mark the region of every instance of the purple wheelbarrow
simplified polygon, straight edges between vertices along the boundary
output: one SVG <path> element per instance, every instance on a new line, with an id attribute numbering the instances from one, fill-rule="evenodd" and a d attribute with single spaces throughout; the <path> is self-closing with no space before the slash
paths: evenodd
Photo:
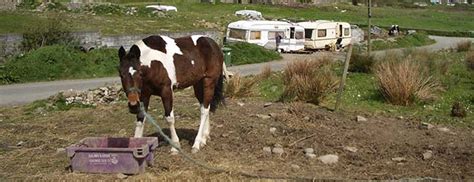
<path id="1" fill-rule="evenodd" d="M 153 152 L 158 145 L 158 139 L 155 137 L 131 138 L 119 138 L 97 137 L 90 137 L 83 139 L 78 143 L 70 146 L 65 149 L 70 160 L 71 166 L 73 172 L 98 173 L 114 173 L 135 174 L 145 172 L 145 167 L 153 165 L 153 159 L 154 157 Z"/>

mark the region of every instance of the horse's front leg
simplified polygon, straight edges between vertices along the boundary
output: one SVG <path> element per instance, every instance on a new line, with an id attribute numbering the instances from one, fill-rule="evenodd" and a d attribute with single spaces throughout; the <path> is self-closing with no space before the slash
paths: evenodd
<path id="1" fill-rule="evenodd" d="M 179 139 L 175 128 L 175 120 L 173 108 L 173 92 L 170 87 L 170 89 L 163 89 L 161 96 L 164 108 L 165 113 L 164 115 L 165 119 L 169 125 L 169 128 L 171 136 L 171 142 L 175 144 L 178 147 L 180 147 Z M 171 150 L 171 154 L 174 155 L 178 153 L 178 150 L 172 146 Z"/>
<path id="2" fill-rule="evenodd" d="M 136 124 L 135 133 L 134 137 L 143 137 L 143 133 L 145 125 L 145 115 L 144 113 L 140 111 L 136 116 L 137 118 Z M 149 104 L 150 96 L 151 95 L 141 95 L 140 98 L 141 102 L 143 102 L 145 111 L 146 111 L 147 113 Z"/>

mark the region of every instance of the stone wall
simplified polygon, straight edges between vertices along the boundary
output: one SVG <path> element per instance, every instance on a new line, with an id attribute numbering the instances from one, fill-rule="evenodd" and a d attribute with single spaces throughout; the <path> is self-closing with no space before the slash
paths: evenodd
<path id="1" fill-rule="evenodd" d="M 127 35 L 107 36 L 103 36 L 98 32 L 74 32 L 73 36 L 77 38 L 82 46 L 85 50 L 89 50 L 93 48 L 107 47 L 114 48 L 118 48 L 123 45 L 127 49 L 132 46 L 135 42 L 140 40 L 150 35 L 164 35 L 175 38 L 180 37 L 191 35 L 205 35 L 213 39 L 221 45 L 222 45 L 223 41 L 223 33 L 216 31 L 195 31 L 193 32 L 165 32 L 154 34 L 147 34 Z M 20 44 L 23 38 L 21 34 L 4 34 L 0 36 L 0 62 L 6 57 L 4 56 L 15 54 L 19 49 Z"/>
<path id="2" fill-rule="evenodd" d="M 0 0 L 0 10 L 12 10 L 16 9 L 16 6 L 22 2 L 22 0 Z"/>

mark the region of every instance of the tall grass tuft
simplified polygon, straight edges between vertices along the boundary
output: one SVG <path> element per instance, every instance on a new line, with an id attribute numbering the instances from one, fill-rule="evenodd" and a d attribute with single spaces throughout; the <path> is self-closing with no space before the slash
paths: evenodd
<path id="1" fill-rule="evenodd" d="M 227 81 L 225 85 L 225 93 L 226 97 L 231 98 L 238 98 L 254 96 L 255 94 L 256 87 L 259 80 L 260 79 L 252 78 L 245 78 L 240 76 L 240 74 L 235 74 L 228 80 Z"/>
<path id="2" fill-rule="evenodd" d="M 260 73 L 257 77 L 258 77 L 258 79 L 262 80 L 267 79 L 271 76 L 272 72 L 271 66 L 268 64 L 267 64 L 263 66 Z"/>
<path id="3" fill-rule="evenodd" d="M 466 65 L 468 68 L 469 69 L 472 71 L 474 71 L 474 49 L 473 51 L 469 51 L 466 55 L 465 59 Z"/>
<path id="4" fill-rule="evenodd" d="M 351 59 L 349 69 L 350 72 L 357 72 L 366 73 L 370 73 L 373 65 L 374 65 L 375 61 L 374 57 L 372 56 L 367 55 L 367 54 L 360 51 L 354 51 L 351 55 Z"/>
<path id="5" fill-rule="evenodd" d="M 326 57 L 315 60 L 310 60 L 296 61 L 288 64 L 284 71 L 283 77 L 283 81 L 285 86 L 284 91 L 282 95 L 282 100 L 297 101 L 301 101 L 315 104 L 319 104 L 325 97 L 335 90 L 338 82 L 334 73 L 330 69 L 330 62 L 329 58 Z"/>
<path id="6" fill-rule="evenodd" d="M 397 105 L 402 105 L 406 106 L 411 104 L 418 100 L 423 101 L 432 100 L 436 98 L 435 92 L 441 89 L 440 85 L 432 77 L 421 63 L 413 60 L 410 56 L 401 61 L 385 61 L 381 62 L 375 66 L 374 71 L 378 84 L 378 88 L 386 100 L 392 104 Z"/>
<path id="7" fill-rule="evenodd" d="M 465 41 L 463 41 L 458 43 L 456 47 L 457 52 L 465 52 L 470 50 L 472 42 L 469 40 Z"/>

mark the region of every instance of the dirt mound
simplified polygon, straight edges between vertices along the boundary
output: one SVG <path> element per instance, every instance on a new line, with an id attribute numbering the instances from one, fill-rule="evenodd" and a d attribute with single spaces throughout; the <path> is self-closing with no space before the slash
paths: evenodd
<path id="1" fill-rule="evenodd" d="M 341 112 L 336 113 L 308 104 L 267 103 L 257 99 L 227 100 L 227 108 L 220 108 L 211 118 L 211 138 L 206 146 L 198 153 L 192 155 L 195 159 L 207 162 L 210 165 L 235 171 L 242 171 L 254 174 L 278 176 L 293 176 L 320 179 L 389 179 L 424 178 L 428 177 L 438 179 L 465 180 L 474 178 L 473 143 L 474 135 L 472 129 L 451 126 L 427 125 L 409 118 L 393 118 L 360 114 L 365 119 L 355 119 L 358 114 Z M 95 108 L 76 109 L 51 113 L 45 116 L 26 115 L 22 108 L 2 108 L 0 127 L 0 161 L 0 178 L 39 179 L 76 179 L 117 179 L 116 175 L 100 175 L 71 173 L 65 169 L 69 163 L 65 155 L 61 152 L 63 148 L 85 137 L 92 136 L 132 136 L 134 128 L 134 116 L 128 113 L 125 101 L 116 104 L 100 105 Z M 147 168 L 147 173 L 127 178 L 134 180 L 146 179 L 157 180 L 177 179 L 198 180 L 244 180 L 248 178 L 232 174 L 210 172 L 192 164 L 179 156 L 169 155 L 170 146 L 164 143 L 160 136 L 161 145 L 156 152 L 155 167 Z M 177 133 L 180 138 L 183 150 L 189 152 L 199 125 L 199 105 L 190 90 L 176 94 L 175 111 Z M 161 118 L 162 109 L 161 102 L 153 100 L 150 110 L 154 117 Z M 329 154 L 331 159 L 337 158 L 337 162 L 330 164 L 324 164 L 320 157 Z M 157 136 L 155 129 L 147 125 L 146 133 L 152 136 Z M 306 155 L 311 147 L 314 156 Z M 167 127 L 166 122 L 160 120 L 160 125 Z M 22 145 L 16 146 L 22 140 Z"/>

